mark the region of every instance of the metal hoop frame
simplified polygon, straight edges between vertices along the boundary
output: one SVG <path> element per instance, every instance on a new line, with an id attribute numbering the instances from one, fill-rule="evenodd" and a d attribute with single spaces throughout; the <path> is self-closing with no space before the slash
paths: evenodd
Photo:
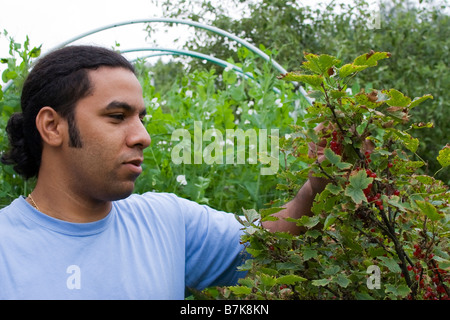
<path id="1" fill-rule="evenodd" d="M 239 43 L 262 58 L 266 61 L 271 63 L 280 73 L 288 73 L 285 69 L 265 53 L 247 41 L 236 36 L 224 30 L 211 26 L 188 20 L 172 18 L 149 18 L 147 19 L 139 19 L 120 22 L 100 27 L 71 38 L 55 47 L 53 50 L 63 47 L 83 38 L 106 30 L 123 26 L 128 25 L 146 23 L 164 23 L 183 24 L 213 32 L 233 40 Z M 140 48 L 136 49 L 121 50 L 122 53 L 128 52 L 145 51 L 160 51 L 175 55 L 185 55 L 197 58 L 205 59 L 211 62 L 224 67 L 230 67 L 237 72 L 243 74 L 247 77 L 239 67 L 220 59 L 207 55 L 192 51 L 160 48 Z M 308 97 L 306 92 L 303 87 L 298 87 L 301 93 L 308 103 L 312 104 L 312 100 Z M 2 90 L 6 92 L 12 84 L 11 79 Z"/>

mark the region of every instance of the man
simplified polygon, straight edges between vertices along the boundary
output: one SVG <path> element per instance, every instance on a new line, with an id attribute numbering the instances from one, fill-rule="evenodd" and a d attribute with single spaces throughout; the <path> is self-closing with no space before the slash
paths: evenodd
<path id="1" fill-rule="evenodd" d="M 0 299 L 183 299 L 186 287 L 202 289 L 208 286 L 233 284 L 245 274 L 236 270 L 245 258 L 243 246 L 240 242 L 241 226 L 232 215 L 165 193 L 132 194 L 135 181 L 142 171 L 143 151 L 152 142 L 141 121 L 146 113 L 141 87 L 134 73 L 133 66 L 122 56 L 107 49 L 88 46 L 72 46 L 55 51 L 41 58 L 33 68 L 24 85 L 21 100 L 22 112 L 12 115 L 7 127 L 11 148 L 1 157 L 4 164 L 13 165 L 16 172 L 26 178 L 37 176 L 36 187 L 28 197 L 20 197 L 0 212 Z M 278 216 L 296 218 L 309 213 L 315 194 L 323 189 L 324 181 L 312 177 Z M 300 232 L 294 224 L 280 219 L 263 225 L 272 231 L 281 230 L 292 232 Z"/>

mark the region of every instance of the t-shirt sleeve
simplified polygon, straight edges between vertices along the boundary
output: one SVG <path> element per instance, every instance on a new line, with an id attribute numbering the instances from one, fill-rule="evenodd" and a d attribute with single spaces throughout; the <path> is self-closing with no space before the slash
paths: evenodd
<path id="1" fill-rule="evenodd" d="M 180 203 L 185 221 L 186 235 L 186 287 L 201 290 L 207 287 L 212 286 L 232 285 L 236 284 L 238 279 L 244 277 L 246 273 L 237 269 L 248 257 L 244 246 L 241 242 L 241 236 L 243 233 L 242 226 L 233 214 L 215 210 L 207 206 L 198 204 L 192 201 L 180 199 Z"/>

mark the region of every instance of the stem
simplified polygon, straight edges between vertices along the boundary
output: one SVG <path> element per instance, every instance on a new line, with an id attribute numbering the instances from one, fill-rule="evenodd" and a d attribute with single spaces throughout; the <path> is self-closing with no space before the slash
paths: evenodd
<path id="1" fill-rule="evenodd" d="M 402 246 L 399 241 L 395 235 L 395 231 L 393 227 L 386 216 L 384 210 L 380 210 L 380 214 L 387 229 L 387 234 L 391 239 L 394 243 L 394 247 L 397 254 L 401 262 L 400 267 L 407 283 L 408 287 L 411 289 L 413 298 L 416 294 L 416 288 L 413 284 L 409 275 L 407 268 L 407 257 L 404 251 Z"/>

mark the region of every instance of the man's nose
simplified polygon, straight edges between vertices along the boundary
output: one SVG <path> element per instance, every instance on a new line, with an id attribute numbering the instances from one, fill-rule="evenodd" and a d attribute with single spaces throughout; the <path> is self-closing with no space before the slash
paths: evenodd
<path id="1" fill-rule="evenodd" d="M 128 139 L 128 143 L 129 147 L 133 147 L 138 146 L 142 149 L 149 147 L 151 140 L 150 136 L 146 128 L 140 119 L 137 119 L 139 120 L 133 122 Z"/>

